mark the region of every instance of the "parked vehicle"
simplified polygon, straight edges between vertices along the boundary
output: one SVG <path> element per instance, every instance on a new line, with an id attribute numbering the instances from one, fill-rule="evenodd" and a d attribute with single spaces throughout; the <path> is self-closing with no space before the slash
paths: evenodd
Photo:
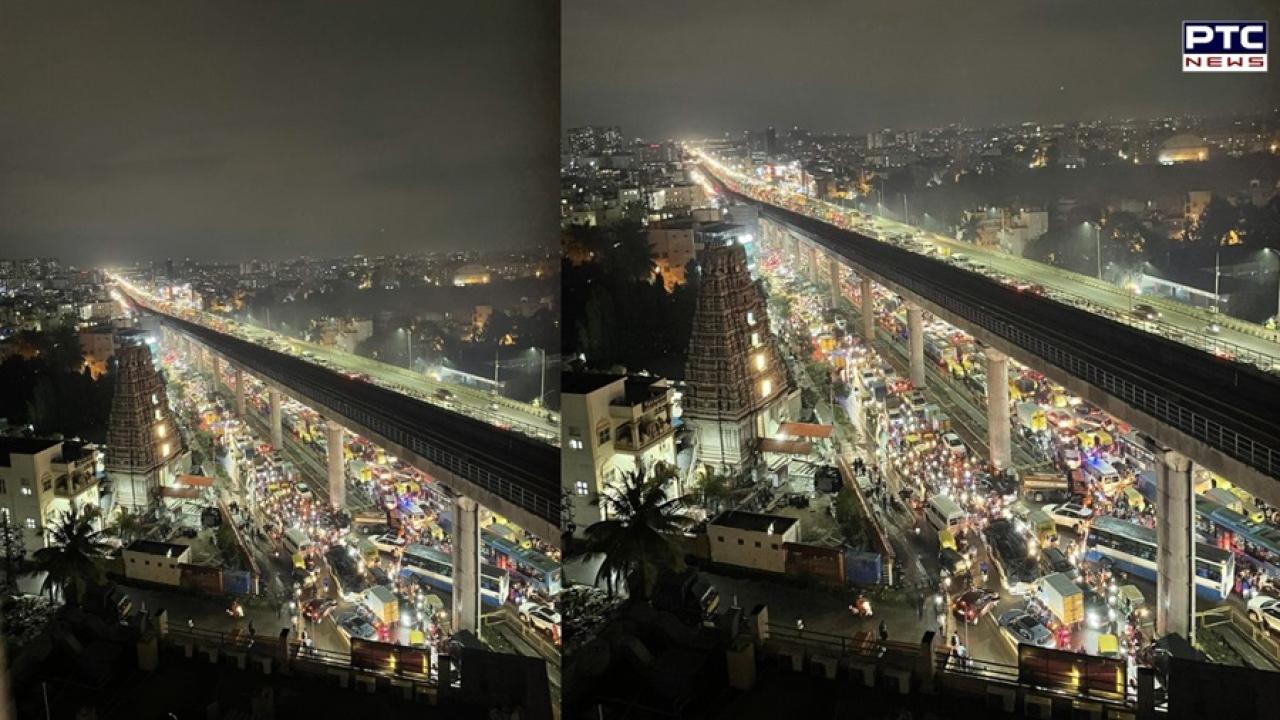
<path id="1" fill-rule="evenodd" d="M 526 602 L 519 607 L 519 617 L 527 624 L 541 631 L 550 632 L 561 624 L 561 615 L 552 607 L 538 603 Z"/>
<path id="2" fill-rule="evenodd" d="M 999 594 L 983 589 L 972 589 L 958 596 L 953 603 L 952 610 L 955 617 L 969 624 L 977 624 L 983 615 L 992 611 L 999 600 Z"/>
<path id="3" fill-rule="evenodd" d="M 1249 619 L 1273 633 L 1280 633 L 1280 600 L 1264 595 L 1259 595 L 1250 600 L 1247 606 L 1247 612 Z"/>

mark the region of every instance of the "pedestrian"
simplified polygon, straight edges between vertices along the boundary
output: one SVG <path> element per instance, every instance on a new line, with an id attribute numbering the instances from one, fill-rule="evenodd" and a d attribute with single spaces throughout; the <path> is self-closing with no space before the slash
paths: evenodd
<path id="1" fill-rule="evenodd" d="M 802 635 L 804 630 L 804 622 L 802 618 L 796 618 L 796 628 L 799 635 Z"/>
<path id="2" fill-rule="evenodd" d="M 193 629 L 194 627 L 194 622 L 193 618 L 189 617 L 187 621 L 187 625 L 189 629 Z"/>
<path id="3" fill-rule="evenodd" d="M 885 621 L 882 619 L 879 624 L 879 636 L 882 643 L 888 640 L 889 635 Z"/>
<path id="4" fill-rule="evenodd" d="M 960 645 L 960 640 L 957 633 L 953 632 L 950 639 L 950 646 L 953 648 L 958 648 Z"/>

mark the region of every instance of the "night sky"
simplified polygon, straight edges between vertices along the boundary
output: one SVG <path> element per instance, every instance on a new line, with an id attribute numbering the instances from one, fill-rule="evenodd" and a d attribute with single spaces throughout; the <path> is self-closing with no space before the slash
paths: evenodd
<path id="1" fill-rule="evenodd" d="M 563 127 L 590 124 L 622 125 L 627 136 L 680 137 L 798 124 L 811 129 L 863 131 L 880 127 L 935 127 L 957 122 L 973 125 L 1029 120 L 1060 121 L 1155 116 L 1188 111 L 1209 114 L 1280 105 L 1276 35 L 1280 32 L 1280 3 L 1270 0 L 1121 0 L 1114 2 L 1091 0 L 796 0 L 720 0 L 635 2 L 631 0 L 565 2 L 563 30 Z M 1196 74 L 1180 72 L 1182 20 L 1269 20 L 1270 73 Z"/>
<path id="2" fill-rule="evenodd" d="M 215 259 L 543 246 L 556 242 L 559 11 L 554 3 L 501 0 L 462 3 L 354 1 L 136 1 L 5 0 L 0 6 L 0 256 L 60 256 L 65 262 L 116 262 L 170 256 Z"/>

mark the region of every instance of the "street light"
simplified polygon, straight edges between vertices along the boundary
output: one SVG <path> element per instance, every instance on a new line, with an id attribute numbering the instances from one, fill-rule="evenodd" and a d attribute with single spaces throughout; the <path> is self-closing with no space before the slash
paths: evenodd
<path id="1" fill-rule="evenodd" d="M 1084 225 L 1093 229 L 1095 236 L 1096 255 L 1097 277 L 1098 280 L 1102 280 L 1101 244 L 1100 243 L 1100 223 L 1096 224 L 1086 221 Z"/>
<path id="2" fill-rule="evenodd" d="M 413 367 L 412 338 L 413 330 L 411 325 L 407 333 L 404 328 L 400 328 L 399 332 L 406 334 L 408 358 L 407 366 L 411 371 Z"/>

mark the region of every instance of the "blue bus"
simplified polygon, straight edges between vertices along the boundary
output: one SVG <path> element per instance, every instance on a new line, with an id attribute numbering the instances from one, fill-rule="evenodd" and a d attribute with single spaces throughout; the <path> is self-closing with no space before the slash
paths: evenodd
<path id="1" fill-rule="evenodd" d="M 543 554 L 531 548 L 523 548 L 516 542 L 485 529 L 481 532 L 483 552 L 487 561 L 525 580 L 541 594 L 550 596 L 559 594 L 562 587 L 561 566 Z"/>
<path id="2" fill-rule="evenodd" d="M 1104 515 L 1094 520 L 1086 535 L 1086 559 L 1099 563 L 1108 562 L 1121 569 L 1154 582 L 1157 577 L 1157 547 L 1155 530 Z M 1197 594 L 1208 599 L 1225 600 L 1231 592 L 1234 582 L 1235 558 L 1233 553 L 1204 543 L 1196 543 L 1196 586 Z"/>
<path id="3" fill-rule="evenodd" d="M 450 556 L 440 551 L 418 544 L 411 544 L 405 550 L 401 559 L 401 574 L 415 579 L 442 590 L 452 592 L 453 561 Z M 507 601 L 509 590 L 509 575 L 506 570 L 486 563 L 481 563 L 481 600 L 485 605 L 500 606 Z"/>
<path id="4" fill-rule="evenodd" d="M 1280 530 L 1264 523 L 1258 523 L 1233 510 L 1206 497 L 1197 495 L 1196 502 L 1197 528 L 1205 537 L 1229 542 L 1231 547 L 1241 546 L 1244 551 L 1236 553 L 1241 560 L 1247 562 L 1273 578 L 1280 578 Z"/>

